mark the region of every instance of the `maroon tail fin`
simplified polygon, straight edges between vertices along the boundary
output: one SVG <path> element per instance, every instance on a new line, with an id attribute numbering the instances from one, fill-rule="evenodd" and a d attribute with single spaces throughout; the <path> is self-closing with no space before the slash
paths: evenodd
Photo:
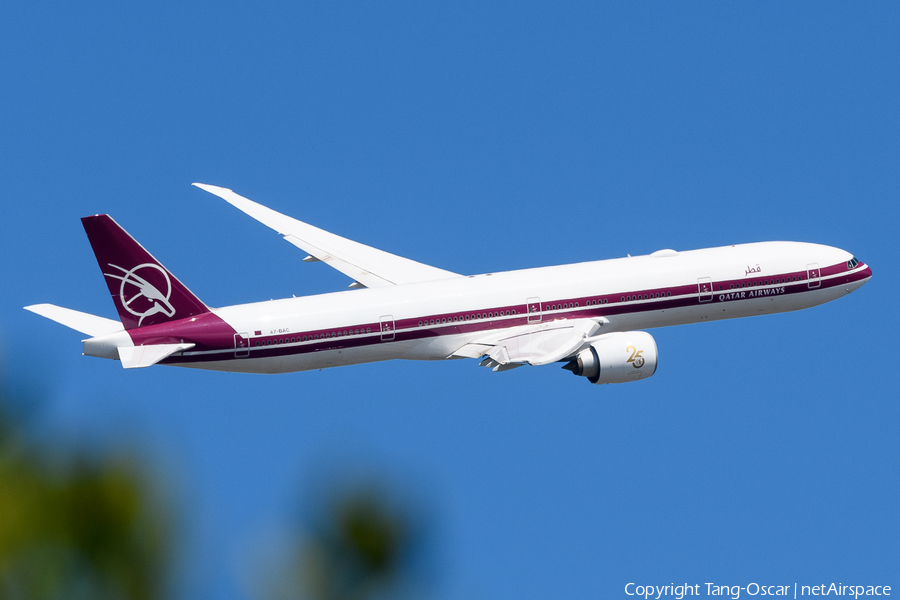
<path id="1" fill-rule="evenodd" d="M 94 215 L 81 219 L 125 330 L 171 321 L 209 312 L 209 309 L 132 237 L 108 215 Z"/>

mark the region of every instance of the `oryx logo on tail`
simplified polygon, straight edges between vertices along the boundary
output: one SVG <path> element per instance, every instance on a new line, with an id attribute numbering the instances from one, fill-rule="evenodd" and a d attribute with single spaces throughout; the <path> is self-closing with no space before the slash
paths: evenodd
<path id="1" fill-rule="evenodd" d="M 121 321 L 126 330 L 157 325 L 170 321 L 184 319 L 209 312 L 209 308 L 185 287 L 181 282 L 109 216 L 100 214 L 83 218 L 82 223 L 92 247 Z"/>
<path id="2" fill-rule="evenodd" d="M 120 271 L 125 275 L 104 273 L 105 276 L 120 280 L 119 297 L 123 307 L 131 314 L 138 317 L 138 326 L 140 327 L 145 317 L 161 313 L 168 317 L 173 317 L 176 311 L 169 300 L 171 295 L 172 289 L 171 281 L 167 272 L 157 264 L 149 263 L 143 263 L 129 270 L 109 262 L 109 266 Z M 143 269 L 143 276 L 136 273 Z M 149 280 L 156 281 L 156 285 Z"/>

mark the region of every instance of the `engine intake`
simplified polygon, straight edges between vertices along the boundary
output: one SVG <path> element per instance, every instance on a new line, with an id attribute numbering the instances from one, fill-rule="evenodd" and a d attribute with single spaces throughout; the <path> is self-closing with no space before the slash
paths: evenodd
<path id="1" fill-rule="evenodd" d="M 637 332 L 621 332 L 606 334 L 592 343 L 589 347 L 582 350 L 567 364 L 562 367 L 576 375 L 586 377 L 593 384 L 623 383 L 648 378 L 655 373 L 658 363 L 658 349 L 654 339 L 649 333 L 636 331 Z"/>

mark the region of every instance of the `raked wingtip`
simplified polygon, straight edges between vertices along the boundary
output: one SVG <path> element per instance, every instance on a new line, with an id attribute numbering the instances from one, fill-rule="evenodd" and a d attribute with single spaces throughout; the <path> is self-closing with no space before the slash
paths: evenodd
<path id="1" fill-rule="evenodd" d="M 191 185 L 199 188 L 210 193 L 215 195 L 219 195 L 224 192 L 229 192 L 233 193 L 232 189 L 212 185 L 195 182 L 191 184 Z"/>

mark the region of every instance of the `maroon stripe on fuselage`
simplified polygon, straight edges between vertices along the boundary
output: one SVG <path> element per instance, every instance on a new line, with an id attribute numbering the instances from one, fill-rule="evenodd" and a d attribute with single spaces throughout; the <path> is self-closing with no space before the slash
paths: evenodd
<path id="1" fill-rule="evenodd" d="M 234 346 L 234 329 L 218 316 L 212 313 L 208 312 L 203 314 L 178 320 L 133 329 L 128 331 L 135 345 L 144 345 L 167 344 L 187 342 L 196 344 L 194 351 L 205 351 L 226 349 Z"/>
<path id="2" fill-rule="evenodd" d="M 250 337 L 249 357 L 264 358 L 354 348 L 449 335 L 483 332 L 529 324 L 525 304 L 518 304 L 484 309 L 438 314 L 398 320 L 394 322 L 392 339 L 382 339 L 379 322 L 360 323 L 345 327 Z M 701 295 L 698 282 L 684 285 L 554 300 L 542 301 L 541 322 L 561 317 L 568 319 L 604 317 L 697 306 Z M 812 287 L 806 270 L 763 277 L 752 277 L 712 282 L 711 298 L 702 304 L 712 304 L 805 293 L 861 281 L 871 276 L 871 270 L 863 263 L 851 271 L 844 262 L 820 269 L 819 285 Z M 169 357 L 163 363 L 207 362 L 213 360 L 233 360 L 234 330 L 218 317 L 210 313 L 197 317 L 130 331 L 136 344 L 165 343 L 193 342 L 199 344 L 184 356 Z M 217 349 L 215 354 L 192 354 Z M 194 331 L 200 335 L 200 343 L 192 336 Z M 841 273 L 846 275 L 825 279 Z"/>

